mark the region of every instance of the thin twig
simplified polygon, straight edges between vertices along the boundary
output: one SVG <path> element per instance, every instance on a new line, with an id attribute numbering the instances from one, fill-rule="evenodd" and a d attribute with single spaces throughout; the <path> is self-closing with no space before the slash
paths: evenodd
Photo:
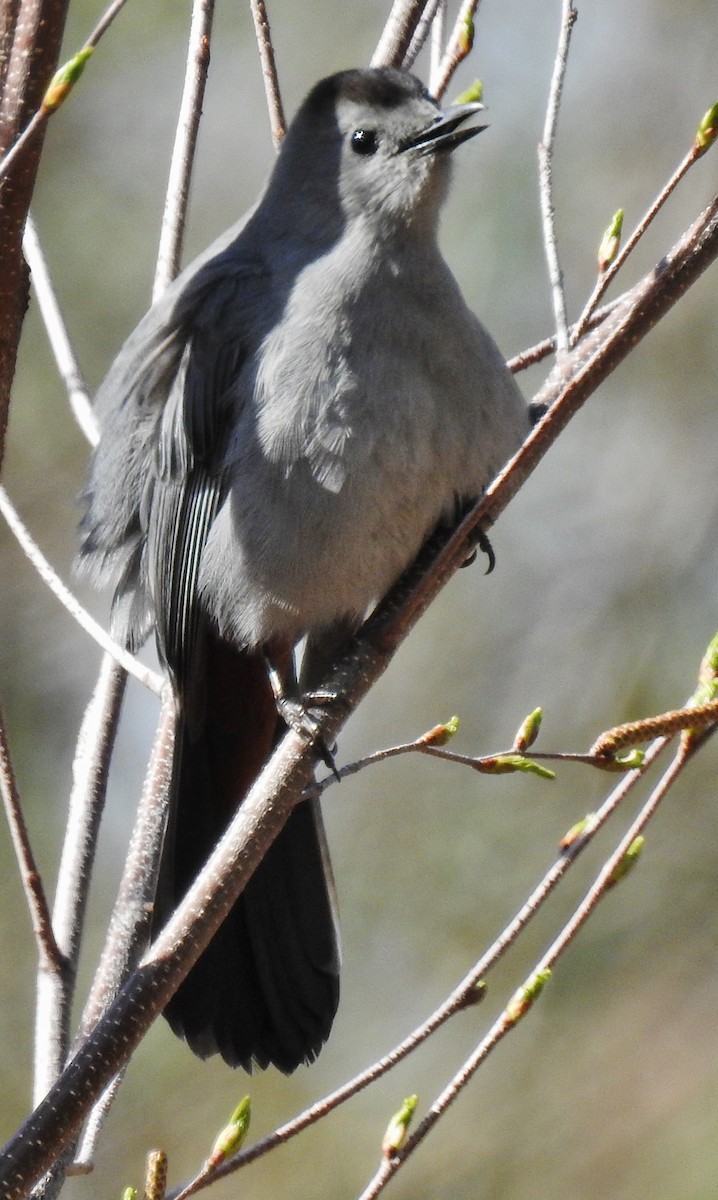
<path id="1" fill-rule="evenodd" d="M 445 4 L 445 0 L 428 0 L 411 40 L 410 44 L 405 53 L 402 64 L 404 69 L 410 70 L 413 66 L 430 33 L 432 36 L 432 48 L 436 35 L 437 25 L 441 27 Z"/>
<path id="2" fill-rule="evenodd" d="M 189 38 L 184 84 L 173 148 L 160 237 L 153 290 L 153 301 L 157 300 L 177 275 L 180 267 L 192 172 L 210 58 L 210 43 L 215 0 L 194 0 Z"/>
<path id="3" fill-rule="evenodd" d="M 4 715 L 0 707 L 0 790 L 16 858 L 35 937 L 41 970 L 62 975 L 66 964 L 53 933 L 49 907 L 42 880 L 31 846 L 28 828 L 25 821 L 5 727 Z"/>
<path id="4" fill-rule="evenodd" d="M 34 114 L 12 146 L 0 161 L 0 180 L 6 176 L 15 161 L 44 126 L 49 118 L 59 107 L 61 101 L 55 98 L 51 104 L 46 98 Z M 80 52 L 94 49 L 127 0 L 114 0 L 84 43 Z"/>
<path id="5" fill-rule="evenodd" d="M 126 1069 L 122 1069 L 111 1080 L 94 1105 L 89 1115 L 78 1150 L 67 1170 L 67 1175 L 90 1175 L 94 1169 L 97 1146 L 111 1109 L 114 1104 L 125 1077 Z"/>
<path id="6" fill-rule="evenodd" d="M 431 28 L 431 54 L 430 77 L 430 90 L 434 95 L 434 89 L 437 85 L 444 48 L 446 33 L 446 0 L 440 0 Z"/>
<path id="7" fill-rule="evenodd" d="M 402 66 L 428 0 L 394 0 L 393 4 L 371 61 L 371 67 Z"/>
<path id="8" fill-rule="evenodd" d="M 269 22 L 264 0 L 250 0 L 250 4 L 254 23 L 265 89 L 265 93 L 270 120 L 271 133 L 275 150 L 278 150 L 286 132 L 286 121 L 283 108 Z"/>
<path id="9" fill-rule="evenodd" d="M 109 767 L 127 674 L 109 656 L 105 656 L 96 688 L 83 717 L 73 767 L 73 781 L 52 917 L 54 933 L 66 967 L 61 976 L 41 971 L 38 976 L 35 1043 L 36 1049 L 35 1089 L 36 1102 L 44 1096 L 65 1065 L 69 1047 L 71 1010 L 85 914 L 101 816 L 104 808 Z"/>
<path id="10" fill-rule="evenodd" d="M 437 71 L 432 73 L 432 94 L 438 99 L 442 98 L 455 72 L 462 61 L 466 58 L 473 48 L 475 15 L 481 0 L 463 0 L 461 7 Z"/>
<path id="11" fill-rule="evenodd" d="M 99 438 L 99 429 L 92 408 L 89 392 L 71 342 L 57 299 L 32 214 L 28 214 L 23 241 L 23 249 L 31 274 L 31 280 L 58 370 L 65 384 L 71 409 L 79 426 L 90 445 L 95 446 Z"/>
<path id="12" fill-rule="evenodd" d="M 149 939 L 150 919 L 169 800 L 176 718 L 174 699 L 169 688 L 165 692 L 161 712 L 119 888 L 103 950 L 81 1020 L 79 1038 L 87 1036 L 140 959 Z M 94 1106 L 74 1167 L 77 1172 L 85 1172 L 91 1168 L 99 1136 L 119 1086 L 120 1079 L 117 1075 Z"/>
<path id="13" fill-rule="evenodd" d="M 11 502 L 4 488 L 0 487 L 0 511 L 26 556 L 42 580 L 74 619 L 97 643 L 104 651 L 112 656 L 124 669 L 157 695 L 162 695 L 164 680 L 160 674 L 146 667 L 107 634 L 100 624 L 89 614 L 66 587 L 32 538 Z"/>
<path id="14" fill-rule="evenodd" d="M 538 147 L 539 169 L 539 190 L 544 242 L 556 325 L 557 354 L 561 359 L 569 349 L 568 322 L 562 272 L 560 266 L 556 236 L 552 177 L 553 155 L 558 119 L 572 31 L 577 15 L 571 0 L 562 0 L 562 18 L 550 89 L 542 140 Z"/>
<path id="15" fill-rule="evenodd" d="M 550 972 L 615 881 L 617 871 L 625 860 L 628 851 L 651 819 L 690 757 L 681 746 L 672 762 L 613 852 L 607 859 L 593 884 L 549 948 L 530 973 L 531 980 Z M 376 1200 L 389 1181 L 404 1164 L 463 1090 L 489 1054 L 517 1024 L 519 1019 L 507 1006 L 470 1056 L 432 1104 L 427 1114 L 394 1157 L 383 1161 L 367 1188 L 361 1194 L 358 1200 Z M 655 744 L 662 750 L 664 742 Z"/>
<path id="16" fill-rule="evenodd" d="M 556 338 L 554 334 L 506 361 L 509 371 L 515 374 L 542 361 L 556 351 Z M 628 292 L 623 294 L 594 312 L 589 319 L 587 328 L 594 329 L 604 321 L 606 317 L 628 298 Z M 573 325 L 569 330 L 571 345 L 575 342 L 574 333 L 578 325 Z"/>
<path id="17" fill-rule="evenodd" d="M 691 168 L 704 153 L 694 144 L 643 216 L 615 259 L 605 270 L 600 273 L 593 290 L 578 321 L 571 332 L 571 344 L 575 344 L 587 329 L 597 305 L 612 281 L 672 193 Z"/>

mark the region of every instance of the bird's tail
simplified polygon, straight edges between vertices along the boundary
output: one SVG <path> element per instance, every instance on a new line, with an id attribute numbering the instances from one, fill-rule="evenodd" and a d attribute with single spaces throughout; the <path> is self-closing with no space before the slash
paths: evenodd
<path id="1" fill-rule="evenodd" d="M 172 1029 L 202 1058 L 218 1052 L 231 1066 L 273 1065 L 286 1073 L 315 1058 L 328 1036 L 339 1000 L 339 957 L 332 876 L 318 801 L 305 801 L 295 809 L 224 922 L 164 1011 Z M 239 651 L 208 634 L 202 713 L 181 718 L 176 741 L 173 795 L 159 878 L 153 926 L 159 929 L 194 880 L 272 750 L 280 727 L 263 657 Z"/>

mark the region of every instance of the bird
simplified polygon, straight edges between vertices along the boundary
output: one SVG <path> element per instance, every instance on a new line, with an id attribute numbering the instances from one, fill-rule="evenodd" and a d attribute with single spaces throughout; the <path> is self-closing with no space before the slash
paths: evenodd
<path id="1" fill-rule="evenodd" d="M 178 714 L 168 821 L 159 870 L 153 928 L 160 929 L 195 878 L 285 728 L 266 665 L 273 664 L 289 694 L 298 694 L 293 665 L 302 643 L 301 692 L 318 686 L 331 657 L 416 556 L 428 536 L 480 494 L 529 432 L 528 408 L 495 343 L 467 305 L 437 243 L 439 219 L 450 181 L 452 152 L 486 126 L 471 121 L 483 106 L 470 101 L 442 109 L 415 75 L 395 67 L 337 72 L 313 86 L 288 129 L 265 188 L 254 207 L 176 278 L 122 346 L 94 400 L 100 431 L 82 498 L 80 566 L 113 592 L 112 631 L 134 652 L 154 633 L 160 659 L 172 682 Z M 230 1066 L 275 1067 L 286 1073 L 314 1060 L 329 1036 L 339 1001 L 340 954 L 335 893 L 319 802 L 309 798 L 297 806 L 223 923 L 164 1011 L 171 1027 L 202 1059 L 218 1052 Z"/>

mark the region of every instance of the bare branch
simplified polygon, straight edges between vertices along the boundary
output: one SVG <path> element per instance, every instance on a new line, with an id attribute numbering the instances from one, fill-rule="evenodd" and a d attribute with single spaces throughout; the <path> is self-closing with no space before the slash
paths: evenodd
<path id="1" fill-rule="evenodd" d="M 443 18 L 446 0 L 429 0 L 417 25 L 409 46 L 404 56 L 402 67 L 408 70 L 412 68 L 417 57 L 430 34 L 432 35 L 432 48 L 436 37 L 436 30 L 443 28 Z"/>
<path id="2" fill-rule="evenodd" d="M 567 352 L 569 345 L 567 312 L 556 238 L 552 178 L 553 153 L 571 35 L 577 14 L 571 0 L 562 0 L 562 16 L 560 34 L 556 53 L 542 140 L 538 147 L 539 165 L 539 187 L 545 251 L 551 288 L 556 326 L 557 353 L 560 359 Z"/>
<path id="3" fill-rule="evenodd" d="M 436 71 L 432 71 L 432 94 L 438 99 L 442 98 L 455 72 L 460 64 L 468 55 L 473 47 L 474 35 L 474 20 L 480 0 L 463 0 L 457 19 L 440 63 Z"/>
<path id="4" fill-rule="evenodd" d="M 46 895 L 30 842 L 29 833 L 24 817 L 5 727 L 4 714 L 0 708 L 0 788 L 9 828 L 34 932 L 41 969 L 46 972 L 62 974 L 66 964 L 55 940 Z"/>
<path id="5" fill-rule="evenodd" d="M 431 47 L 430 90 L 434 94 L 433 90 L 437 85 L 438 76 L 440 71 L 445 39 L 446 15 L 447 4 L 445 0 L 440 0 L 431 29 Z"/>
<path id="6" fill-rule="evenodd" d="M 176 719 L 174 700 L 169 687 L 165 694 L 161 713 L 119 888 L 102 954 L 82 1017 L 79 1035 L 80 1040 L 89 1034 L 138 961 L 148 942 L 150 921 L 169 798 Z M 99 1136 L 119 1086 L 120 1078 L 115 1077 L 94 1108 L 73 1168 L 81 1173 L 90 1169 Z"/>
<path id="7" fill-rule="evenodd" d="M 506 365 L 510 371 L 515 374 L 543 360 L 556 351 L 556 339 L 555 335 L 545 339 L 508 360 Z M 589 319 L 587 328 L 594 329 L 620 304 L 624 302 L 628 294 L 624 293 L 615 300 L 598 309 Z M 569 331 L 573 344 L 575 340 L 573 334 L 578 325 L 573 325 Z"/>
<path id="8" fill-rule="evenodd" d="M 284 114 L 268 18 L 264 0 L 250 0 L 261 64 L 273 143 L 277 151 L 286 132 L 286 120 Z"/>
<path id="9" fill-rule="evenodd" d="M 92 407 L 88 389 L 73 350 L 67 329 L 57 300 L 32 214 L 28 214 L 23 241 L 23 249 L 31 274 L 31 282 L 36 294 L 40 310 L 59 372 L 65 384 L 71 409 L 78 424 L 90 445 L 95 446 L 99 438 L 99 431 Z"/>
<path id="10" fill-rule="evenodd" d="M 158 299 L 180 270 L 184 231 L 189 199 L 190 185 L 210 57 L 210 43 L 215 0 L 194 0 L 188 47 L 185 78 L 172 156 L 158 251 L 153 292 L 153 302 Z"/>
<path id="11" fill-rule="evenodd" d="M 610 266 L 600 273 L 595 286 L 575 327 L 571 332 L 571 344 L 576 343 L 588 327 L 597 305 L 612 281 L 672 193 L 694 164 L 703 156 L 704 150 L 696 140 L 693 145 L 652 203 Z"/>
<path id="12" fill-rule="evenodd" d="M 394 66 L 399 67 L 403 65 L 421 16 L 426 6 L 427 0 L 395 0 L 371 61 L 371 67 Z"/>
<path id="13" fill-rule="evenodd" d="M 44 1096 L 65 1065 L 69 1046 L 71 1009 L 84 919 L 101 816 L 103 812 L 110 761 L 127 674 L 107 655 L 103 662 L 97 686 L 83 718 L 73 769 L 74 776 L 53 912 L 53 927 L 65 966 L 63 973 L 39 972 L 36 1017 L 36 1056 L 35 1089 L 36 1102 Z"/>
<path id="14" fill-rule="evenodd" d="M 50 86 L 28 122 L 13 142 L 4 143 L 5 152 L 0 161 L 0 181 L 6 178 L 24 152 L 43 129 L 49 119 L 64 101 L 80 74 L 88 53 L 93 50 L 127 0 L 114 0 L 86 40 L 81 49 L 66 66 L 70 69 L 61 78 L 45 79 L 45 84 Z M 58 5 L 49 3 L 44 7 L 59 9 L 64 18 L 67 5 L 64 1 Z M 41 44 L 41 39 L 27 37 L 27 44 L 34 47 Z M 29 9 L 35 7 L 31 3 L 24 6 Z"/>
<path id="15" fill-rule="evenodd" d="M 75 620 L 105 652 L 111 655 L 124 669 L 157 695 L 162 693 L 164 685 L 163 677 L 143 664 L 110 637 L 102 627 L 80 604 L 63 583 L 41 551 L 20 519 L 4 488 L 0 487 L 0 511 L 23 551 L 43 581 Z"/>
<path id="16" fill-rule="evenodd" d="M 0 155 L 6 153 L 40 103 L 45 88 L 56 66 L 65 22 L 67 0 L 22 0 L 2 6 L 1 24 L 4 59 L 0 69 L 4 83 L 0 104 Z M 28 271 L 22 255 L 22 234 L 29 208 L 42 146 L 41 136 L 17 163 L 11 175 L 0 181 L 0 465 L 3 458 L 6 424 L 18 345 L 28 297 Z"/>

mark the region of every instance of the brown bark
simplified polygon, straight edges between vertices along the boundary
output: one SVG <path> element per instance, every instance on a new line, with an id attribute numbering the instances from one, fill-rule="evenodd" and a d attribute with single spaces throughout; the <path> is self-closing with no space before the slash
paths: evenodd
<path id="1" fill-rule="evenodd" d="M 0 157 L 7 152 L 39 107 L 46 88 L 57 66 L 69 0 L 0 0 Z M 44 137 L 44 125 L 31 140 L 0 184 L 0 466 L 3 456 L 11 387 L 14 374 L 20 334 L 28 299 L 29 275 L 22 253 L 22 234 L 35 183 Z"/>

